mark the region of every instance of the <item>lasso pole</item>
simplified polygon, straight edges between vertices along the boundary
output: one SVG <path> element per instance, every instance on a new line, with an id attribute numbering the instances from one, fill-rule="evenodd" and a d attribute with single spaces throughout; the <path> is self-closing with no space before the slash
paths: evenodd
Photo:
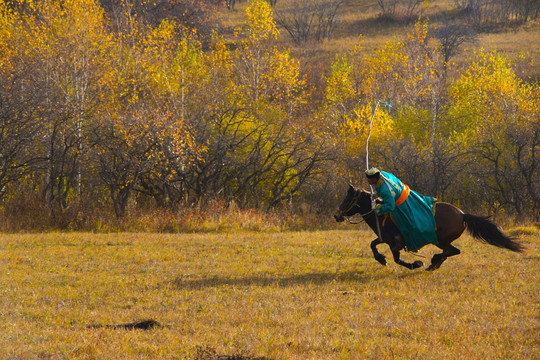
<path id="1" fill-rule="evenodd" d="M 369 170 L 369 142 L 371 135 L 373 121 L 378 107 L 380 102 L 380 100 L 377 101 L 377 102 L 370 121 L 368 136 L 366 140 L 366 170 Z"/>
<path id="2" fill-rule="evenodd" d="M 373 121 L 377 110 L 380 103 L 389 107 L 393 106 L 389 103 L 383 102 L 379 100 L 377 102 L 370 121 L 368 136 L 366 140 L 366 170 L 369 170 L 369 141 L 371 136 L 372 128 Z"/>
<path id="3" fill-rule="evenodd" d="M 383 102 L 379 100 L 377 102 L 370 121 L 368 136 L 366 140 L 366 170 L 369 170 L 369 142 L 371 135 L 373 121 L 377 110 L 380 103 L 385 105 L 391 107 L 391 104 Z M 382 241 L 382 239 L 378 215 L 375 211 L 375 217 L 376 221 L 377 231 L 378 238 Z M 370 184 L 372 206 L 372 210 L 375 210 L 375 206 L 376 206 L 375 202 L 374 189 L 372 185 Z"/>

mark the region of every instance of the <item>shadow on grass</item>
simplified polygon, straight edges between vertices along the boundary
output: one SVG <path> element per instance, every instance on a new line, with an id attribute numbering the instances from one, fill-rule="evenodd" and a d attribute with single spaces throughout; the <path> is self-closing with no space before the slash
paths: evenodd
<path id="1" fill-rule="evenodd" d="M 467 22 L 467 18 L 459 10 L 450 8 L 441 8 L 433 12 L 423 15 L 416 14 L 410 17 L 405 16 L 404 12 L 398 12 L 394 15 L 390 16 L 385 16 L 381 15 L 379 10 L 373 12 L 373 15 L 369 17 L 351 21 L 343 21 L 340 27 L 343 31 L 338 31 L 332 36 L 336 39 L 347 37 L 362 35 L 365 37 L 388 36 L 394 37 L 396 34 L 403 35 L 405 31 L 410 31 L 411 26 L 421 19 L 425 20 L 428 19 L 429 24 L 436 24 L 443 23 L 450 20 Z"/>
<path id="2" fill-rule="evenodd" d="M 363 19 L 350 22 L 343 27 L 349 30 L 340 34 L 335 34 L 334 38 L 338 39 L 341 37 L 346 37 L 362 35 L 365 37 L 371 37 L 381 35 L 392 35 L 410 27 L 411 22 L 393 20 L 391 19 L 384 19 L 377 17 L 373 17 L 371 18 Z"/>
<path id="3" fill-rule="evenodd" d="M 271 360 L 270 358 L 262 357 L 255 357 L 241 353 L 232 355 L 219 355 L 216 350 L 210 347 L 197 347 L 197 352 L 193 360 Z"/>
<path id="4" fill-rule="evenodd" d="M 328 273 L 321 272 L 317 273 L 297 274 L 286 276 L 263 274 L 240 278 L 215 276 L 203 278 L 193 278 L 188 275 L 181 276 L 169 283 L 174 288 L 180 290 L 196 290 L 206 288 L 225 286 L 244 287 L 255 286 L 264 287 L 268 286 L 289 287 L 300 285 L 323 285 L 334 282 L 340 283 L 341 282 L 368 283 L 392 276 L 402 279 L 418 275 L 421 271 L 411 271 L 396 275 L 385 272 L 367 273 L 364 271 L 346 271 L 348 272 Z"/>

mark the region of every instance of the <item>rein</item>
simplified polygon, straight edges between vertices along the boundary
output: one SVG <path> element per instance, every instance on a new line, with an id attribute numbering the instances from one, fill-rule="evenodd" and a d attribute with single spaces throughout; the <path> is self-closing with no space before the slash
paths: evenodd
<path id="1" fill-rule="evenodd" d="M 352 199 L 349 207 L 342 211 L 340 212 L 343 213 L 347 213 L 355 207 L 355 206 L 360 208 L 360 207 L 357 203 L 357 201 L 360 196 L 360 192 L 357 192 Z M 365 213 L 360 213 L 361 217 L 362 215 L 362 220 L 365 222 L 364 216 L 368 216 L 374 212 L 374 209 L 371 210 Z M 358 224 L 362 222 L 362 221 L 357 222 L 353 222 L 350 220 L 351 216 L 342 216 L 351 224 Z"/>
<path id="2" fill-rule="evenodd" d="M 362 220 L 357 222 L 353 222 L 349 219 L 352 217 L 346 216 L 343 217 L 351 224 L 360 224 L 361 222 L 365 222 L 364 216 L 367 216 L 374 212 L 374 210 L 371 210 L 366 213 L 362 214 L 359 215 L 362 217 Z"/>

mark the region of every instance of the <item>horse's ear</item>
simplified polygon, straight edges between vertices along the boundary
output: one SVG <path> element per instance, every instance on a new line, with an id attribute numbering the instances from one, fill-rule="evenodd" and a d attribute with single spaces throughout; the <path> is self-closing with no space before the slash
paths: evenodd
<path id="1" fill-rule="evenodd" d="M 354 191 L 357 189 L 351 184 L 353 183 L 349 183 L 349 191 Z"/>

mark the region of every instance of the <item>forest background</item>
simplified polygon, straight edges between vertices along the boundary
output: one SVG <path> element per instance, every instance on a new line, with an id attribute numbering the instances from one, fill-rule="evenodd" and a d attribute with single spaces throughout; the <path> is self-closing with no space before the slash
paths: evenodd
<path id="1" fill-rule="evenodd" d="M 349 181 L 362 186 L 370 121 L 374 115 L 369 147 L 369 163 L 394 173 L 415 190 L 467 209 L 529 221 L 540 220 L 540 121 L 538 0 L 479 0 L 277 1 L 222 2 L 211 0 L 124 1 L 120 0 L 8 0 L 0 2 L 0 195 L 2 231 L 65 229 L 76 230 L 130 230 L 169 231 L 218 230 L 230 227 L 257 229 L 331 226 L 328 214 L 336 208 Z"/>

